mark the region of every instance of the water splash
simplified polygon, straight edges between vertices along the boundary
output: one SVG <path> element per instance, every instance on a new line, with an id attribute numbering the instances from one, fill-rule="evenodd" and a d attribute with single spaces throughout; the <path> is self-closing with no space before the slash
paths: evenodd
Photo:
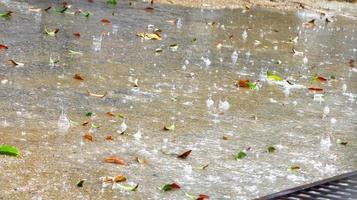
<path id="1" fill-rule="evenodd" d="M 245 41 L 247 39 L 248 35 L 246 30 L 244 30 L 242 34 L 242 39 Z"/>
<path id="2" fill-rule="evenodd" d="M 238 59 L 238 54 L 236 50 L 235 49 L 231 55 L 231 59 L 233 64 L 237 64 L 236 63 Z"/>
<path id="3" fill-rule="evenodd" d="M 61 113 L 61 114 L 58 120 L 58 129 L 61 134 L 67 133 L 70 127 L 70 121 L 67 116 L 65 112 L 64 111 L 63 109 Z"/>

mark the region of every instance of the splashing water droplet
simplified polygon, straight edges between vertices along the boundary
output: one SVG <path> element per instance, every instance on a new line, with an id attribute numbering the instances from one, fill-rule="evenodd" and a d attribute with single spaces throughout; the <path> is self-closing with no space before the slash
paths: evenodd
<path id="1" fill-rule="evenodd" d="M 214 105 L 214 101 L 212 100 L 211 95 L 206 101 L 206 105 L 209 109 L 210 108 Z"/>
<path id="2" fill-rule="evenodd" d="M 231 56 L 232 63 L 235 64 L 236 64 L 236 63 L 238 59 L 238 54 L 236 50 L 234 50 Z"/>
<path id="3" fill-rule="evenodd" d="M 219 103 L 219 109 L 222 113 L 223 112 L 227 111 L 230 107 L 230 105 L 228 101 L 227 100 L 223 101 L 220 100 Z"/>
<path id="4" fill-rule="evenodd" d="M 242 34 L 242 39 L 245 41 L 247 39 L 248 35 L 246 30 L 244 30 Z"/>
<path id="5" fill-rule="evenodd" d="M 62 110 L 61 114 L 58 120 L 58 128 L 59 132 L 63 134 L 68 132 L 68 131 L 70 127 L 70 121 L 67 116 L 65 112 Z"/>
<path id="6" fill-rule="evenodd" d="M 120 126 L 118 130 L 117 129 L 117 133 L 122 134 L 127 130 L 127 126 L 125 122 L 125 121 L 124 119 Z"/>
<path id="7" fill-rule="evenodd" d="M 207 68 L 211 63 L 210 59 L 209 58 L 201 57 L 201 59 L 205 64 Z"/>
<path id="8" fill-rule="evenodd" d="M 137 132 L 134 134 L 134 138 L 138 141 L 140 140 L 142 136 L 141 129 L 139 128 Z"/>
<path id="9" fill-rule="evenodd" d="M 326 136 L 328 137 L 322 138 L 321 137 L 320 144 L 321 149 L 325 150 L 329 150 L 332 144 L 331 145 L 331 140 L 329 136 Z"/>
<path id="10" fill-rule="evenodd" d="M 308 63 L 308 58 L 305 56 L 303 59 L 303 63 L 306 64 Z"/>
<path id="11" fill-rule="evenodd" d="M 347 90 L 347 85 L 345 84 L 343 84 L 342 89 L 343 92 L 346 92 Z"/>

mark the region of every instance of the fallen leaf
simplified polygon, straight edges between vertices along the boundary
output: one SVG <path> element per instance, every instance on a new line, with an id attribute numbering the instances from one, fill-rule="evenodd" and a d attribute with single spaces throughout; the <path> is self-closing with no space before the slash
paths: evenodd
<path id="1" fill-rule="evenodd" d="M 87 11 L 81 13 L 87 18 L 88 18 L 93 14 Z"/>
<path id="2" fill-rule="evenodd" d="M 84 80 L 83 76 L 81 74 L 77 73 L 73 76 L 74 79 L 79 80 Z"/>
<path id="3" fill-rule="evenodd" d="M 74 32 L 73 35 L 78 38 L 81 36 L 80 32 Z"/>
<path id="4" fill-rule="evenodd" d="M 154 11 L 154 8 L 152 7 L 147 7 L 146 6 L 145 11 L 151 13 Z"/>
<path id="5" fill-rule="evenodd" d="M 106 2 L 107 4 L 116 5 L 117 4 L 117 0 L 107 0 Z"/>
<path id="6" fill-rule="evenodd" d="M 13 12 L 11 11 L 6 11 L 8 12 L 0 13 L 0 17 L 7 18 L 11 17 Z"/>
<path id="7" fill-rule="evenodd" d="M 143 158 L 137 157 L 135 159 L 138 163 L 143 164 L 147 164 L 147 160 Z"/>
<path id="8" fill-rule="evenodd" d="M 229 137 L 227 136 L 223 136 L 222 139 L 225 140 L 229 140 Z"/>
<path id="9" fill-rule="evenodd" d="M 163 49 L 161 48 L 157 48 L 156 50 L 155 48 L 155 53 L 162 53 L 163 51 Z"/>
<path id="10" fill-rule="evenodd" d="M 114 178 L 114 182 L 118 183 L 119 182 L 123 182 L 127 180 L 125 176 L 121 175 L 116 176 Z"/>
<path id="11" fill-rule="evenodd" d="M 107 141 L 111 140 L 109 141 L 113 140 L 113 137 L 111 135 L 107 135 L 105 138 L 105 140 L 109 140 Z"/>
<path id="12" fill-rule="evenodd" d="M 121 165 L 126 165 L 125 161 L 118 157 L 114 156 L 109 156 L 105 158 L 104 161 L 106 163 L 111 163 Z"/>
<path id="13" fill-rule="evenodd" d="M 15 66 L 24 66 L 24 64 L 19 62 L 14 61 L 16 60 L 11 59 L 9 60 L 8 61 L 8 62 Z"/>
<path id="14" fill-rule="evenodd" d="M 186 196 L 192 200 L 208 200 L 209 198 L 209 196 L 203 194 L 195 195 L 187 193 L 185 193 Z"/>
<path id="15" fill-rule="evenodd" d="M 301 167 L 294 165 L 296 166 L 289 166 L 288 169 L 289 172 L 295 172 L 301 169 L 299 168 Z"/>
<path id="16" fill-rule="evenodd" d="M 135 191 L 136 191 L 139 186 L 139 184 L 137 184 L 133 186 L 126 185 L 118 184 L 119 187 L 125 190 L 130 192 Z"/>
<path id="17" fill-rule="evenodd" d="M 71 50 L 70 49 L 68 54 L 71 55 L 83 55 L 83 53 L 78 51 Z"/>
<path id="18" fill-rule="evenodd" d="M 45 33 L 48 35 L 53 37 L 56 36 L 56 35 L 59 31 L 61 29 L 57 28 L 56 29 L 52 31 L 47 31 L 49 30 L 45 29 Z"/>
<path id="19" fill-rule="evenodd" d="M 46 12 L 50 10 L 52 7 L 50 6 L 44 9 L 45 12 L 46 10 Z"/>
<path id="20" fill-rule="evenodd" d="M 69 7 L 68 6 L 64 6 L 62 9 L 56 10 L 56 12 L 63 13 L 65 13 Z"/>
<path id="21" fill-rule="evenodd" d="M 273 146 L 269 146 L 267 149 L 268 154 L 269 153 L 271 153 L 275 152 L 276 148 Z"/>
<path id="22" fill-rule="evenodd" d="M 79 180 L 76 184 L 77 187 L 83 187 L 83 186 L 85 179 L 81 179 L 83 180 Z"/>
<path id="23" fill-rule="evenodd" d="M 177 157 L 182 159 L 186 159 L 190 154 L 192 150 L 189 150 L 183 153 L 178 155 Z"/>
<path id="24" fill-rule="evenodd" d="M 313 87 L 309 87 L 308 90 L 311 91 L 317 92 L 321 92 L 324 90 L 321 88 Z"/>
<path id="25" fill-rule="evenodd" d="M 156 33 L 151 33 L 139 32 L 141 33 L 136 33 L 136 36 L 141 37 L 147 40 L 161 40 L 161 38 L 160 34 Z"/>
<path id="26" fill-rule="evenodd" d="M 337 139 L 336 142 L 337 144 L 345 146 L 349 143 L 346 141 L 342 141 L 341 139 Z"/>
<path id="27" fill-rule="evenodd" d="M 169 48 L 174 51 L 176 51 L 178 49 L 178 45 L 176 44 L 173 44 L 169 45 Z"/>
<path id="28" fill-rule="evenodd" d="M 87 112 L 85 115 L 85 116 L 90 117 L 94 115 L 94 113 L 92 112 Z"/>
<path id="29" fill-rule="evenodd" d="M 5 155 L 13 156 L 17 157 L 21 157 L 21 153 L 20 152 L 16 147 L 8 145 L 0 145 L 0 154 Z"/>
<path id="30" fill-rule="evenodd" d="M 169 183 L 171 184 L 166 184 L 161 187 L 161 190 L 165 192 L 168 191 L 173 190 L 177 190 L 181 188 L 178 184 L 174 183 Z"/>
<path id="31" fill-rule="evenodd" d="M 325 77 L 317 75 L 318 74 L 315 74 L 312 79 L 312 80 L 316 80 L 320 82 L 326 82 L 327 80 Z"/>
<path id="32" fill-rule="evenodd" d="M 281 77 L 277 75 L 272 73 L 273 72 L 267 71 L 267 78 L 270 80 L 278 81 L 282 81 L 283 79 Z"/>
<path id="33" fill-rule="evenodd" d="M 106 113 L 108 116 L 115 117 L 115 114 L 112 112 L 108 112 Z"/>
<path id="34" fill-rule="evenodd" d="M 84 121 L 86 122 L 82 123 L 82 126 L 84 126 L 88 125 L 90 121 Z"/>
<path id="35" fill-rule="evenodd" d="M 168 131 L 172 131 L 176 129 L 174 128 L 176 128 L 174 123 L 168 126 L 164 126 L 163 130 Z"/>
<path id="36" fill-rule="evenodd" d="M 312 28 L 316 26 L 316 21 L 317 20 L 313 19 L 309 21 L 304 23 L 304 25 L 303 23 L 304 27 L 308 28 Z"/>
<path id="37" fill-rule="evenodd" d="M 94 136 L 90 133 L 87 133 L 84 135 L 83 136 L 84 139 L 89 141 L 93 141 Z"/>
<path id="38" fill-rule="evenodd" d="M 91 93 L 91 92 L 87 90 L 86 94 L 88 95 L 86 96 L 91 96 L 100 98 L 104 98 L 108 93 L 108 92 L 103 93 L 105 94 L 99 94 Z"/>
<path id="39" fill-rule="evenodd" d="M 104 24 L 110 24 L 111 23 L 110 20 L 104 18 L 105 19 L 103 19 L 100 21 Z"/>
<path id="40" fill-rule="evenodd" d="M 353 68 L 354 66 L 355 68 L 355 60 L 354 59 L 350 59 L 349 62 L 349 66 Z"/>
<path id="41" fill-rule="evenodd" d="M 240 81 L 236 81 L 235 84 L 235 85 L 240 87 L 254 89 L 252 90 L 256 89 L 256 84 L 253 83 L 249 80 L 238 80 Z"/>
<path id="42" fill-rule="evenodd" d="M 0 44 L 0 49 L 8 49 L 8 46 L 3 44 Z"/>
<path id="43" fill-rule="evenodd" d="M 133 86 L 136 87 L 140 86 L 138 84 L 138 79 L 135 79 L 134 82 Z"/>
<path id="44" fill-rule="evenodd" d="M 237 152 L 239 153 L 235 155 L 235 160 L 240 160 L 247 156 L 247 154 L 243 151 L 239 151 L 241 152 Z"/>

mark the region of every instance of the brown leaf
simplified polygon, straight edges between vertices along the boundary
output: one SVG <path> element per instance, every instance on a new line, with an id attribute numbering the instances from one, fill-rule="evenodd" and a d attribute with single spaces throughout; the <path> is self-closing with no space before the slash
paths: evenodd
<path id="1" fill-rule="evenodd" d="M 104 24 L 110 24 L 111 23 L 110 20 L 109 20 L 105 18 L 100 21 Z"/>
<path id="2" fill-rule="evenodd" d="M 88 133 L 86 133 L 83 137 L 84 139 L 89 141 L 93 141 L 94 137 L 92 134 Z"/>
<path id="3" fill-rule="evenodd" d="M 321 88 L 313 87 L 309 87 L 308 90 L 311 91 L 317 92 L 321 92 L 324 90 Z"/>
<path id="4" fill-rule="evenodd" d="M 354 59 L 350 59 L 349 62 L 349 66 L 353 68 L 354 66 L 355 68 L 355 60 Z"/>
<path id="5" fill-rule="evenodd" d="M 117 183 L 119 182 L 123 182 L 127 180 L 125 176 L 121 175 L 117 175 L 119 176 L 115 176 L 113 181 Z"/>
<path id="6" fill-rule="evenodd" d="M 189 150 L 183 153 L 178 155 L 177 157 L 179 158 L 186 159 L 190 154 L 192 150 Z"/>
<path id="7" fill-rule="evenodd" d="M 250 81 L 246 79 L 247 80 L 242 80 L 236 81 L 235 85 L 241 87 L 245 88 L 249 88 L 249 84 L 248 84 Z"/>
<path id="8" fill-rule="evenodd" d="M 108 135 L 104 138 L 109 141 L 110 139 L 110 141 L 114 139 L 113 138 L 111 135 Z"/>
<path id="9" fill-rule="evenodd" d="M 80 32 L 74 32 L 73 35 L 78 38 L 81 36 Z"/>
<path id="10" fill-rule="evenodd" d="M 82 126 L 84 126 L 88 125 L 90 121 L 86 121 L 82 123 Z"/>
<path id="11" fill-rule="evenodd" d="M 115 114 L 112 112 L 108 112 L 106 113 L 108 116 L 115 117 Z"/>
<path id="12" fill-rule="evenodd" d="M 82 77 L 83 76 L 78 73 L 76 73 L 73 78 L 77 80 L 84 80 L 84 78 Z"/>
<path id="13" fill-rule="evenodd" d="M 45 12 L 46 10 L 46 12 L 50 10 L 52 7 L 50 6 L 44 9 Z"/>
<path id="14" fill-rule="evenodd" d="M 209 198 L 209 196 L 203 194 L 199 194 L 199 197 L 195 200 L 208 200 Z"/>
<path id="15" fill-rule="evenodd" d="M 105 158 L 103 162 L 107 163 L 111 163 L 121 165 L 126 165 L 125 161 L 122 159 L 118 157 L 114 156 L 109 156 L 105 157 Z"/>
<path id="16" fill-rule="evenodd" d="M 222 139 L 225 140 L 229 140 L 229 137 L 227 136 L 223 136 Z"/>
<path id="17" fill-rule="evenodd" d="M 8 49 L 8 46 L 4 45 L 5 44 L 0 44 L 0 49 Z"/>
<path id="18" fill-rule="evenodd" d="M 18 62 L 14 61 L 16 60 L 11 59 L 7 61 L 9 62 L 9 63 L 15 66 L 22 66 L 25 64 Z"/>
<path id="19" fill-rule="evenodd" d="M 138 163 L 143 164 L 147 164 L 147 160 L 143 158 L 137 157 L 135 159 Z"/>

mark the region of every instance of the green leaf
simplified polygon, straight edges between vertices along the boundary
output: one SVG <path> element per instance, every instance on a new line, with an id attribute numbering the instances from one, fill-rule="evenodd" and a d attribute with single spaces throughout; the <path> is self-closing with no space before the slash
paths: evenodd
<path id="1" fill-rule="evenodd" d="M 83 15 L 87 18 L 88 18 L 92 15 L 94 15 L 88 11 L 85 12 L 83 12 Z"/>
<path id="2" fill-rule="evenodd" d="M 69 51 L 69 55 L 83 55 L 83 53 L 78 51 L 70 50 Z"/>
<path id="3" fill-rule="evenodd" d="M 235 155 L 235 160 L 240 160 L 247 156 L 247 154 L 243 151 L 239 151 L 241 152 L 237 152 L 239 153 Z"/>
<path id="4" fill-rule="evenodd" d="M 249 81 L 248 83 L 247 83 L 249 88 L 254 90 L 255 88 L 256 90 L 256 84 L 253 83 Z"/>
<path id="5" fill-rule="evenodd" d="M 83 180 L 80 180 L 76 183 L 77 187 L 83 187 L 83 186 L 85 179 L 81 179 Z"/>
<path id="6" fill-rule="evenodd" d="M 125 190 L 130 192 L 135 191 L 136 191 L 139 186 L 139 184 L 137 184 L 134 186 L 124 185 L 122 184 L 118 184 L 119 187 Z"/>
<path id="7" fill-rule="evenodd" d="M 349 143 L 346 141 L 342 141 L 341 139 L 337 139 L 336 142 L 337 144 L 345 146 Z"/>
<path id="8" fill-rule="evenodd" d="M 169 183 L 171 184 L 166 184 L 161 187 L 161 189 L 164 193 L 165 192 L 176 189 L 180 189 L 181 188 L 178 184 L 174 183 Z"/>
<path id="9" fill-rule="evenodd" d="M 53 65 L 59 62 L 59 60 L 53 60 L 50 56 L 50 64 Z"/>
<path id="10" fill-rule="evenodd" d="M 193 43 L 197 42 L 197 38 L 193 37 L 195 38 L 192 38 L 192 43 Z"/>
<path id="11" fill-rule="evenodd" d="M 99 128 L 101 127 L 92 123 L 91 126 L 93 128 Z"/>
<path id="12" fill-rule="evenodd" d="M 118 117 L 124 119 L 125 118 L 125 114 L 121 113 L 120 114 L 119 112 Z"/>
<path id="13" fill-rule="evenodd" d="M 60 31 L 59 30 L 57 27 L 56 29 L 52 31 L 47 31 L 49 30 L 45 29 L 45 33 L 48 35 L 53 37 L 57 35 L 56 34 Z"/>
<path id="14" fill-rule="evenodd" d="M 117 0 L 107 0 L 106 4 L 107 2 L 107 4 L 116 5 L 117 4 Z"/>
<path id="15" fill-rule="evenodd" d="M 174 131 L 175 129 L 176 128 L 174 123 L 168 126 L 164 126 L 164 130 L 169 131 Z"/>
<path id="16" fill-rule="evenodd" d="M 19 157 L 21 157 L 21 153 L 20 152 L 16 147 L 8 145 L 0 145 L 0 154 L 12 156 Z"/>
<path id="17" fill-rule="evenodd" d="M 280 76 L 276 75 L 269 71 L 267 71 L 267 77 L 269 80 L 282 81 L 283 80 Z"/>
<path id="18" fill-rule="evenodd" d="M 13 12 L 11 11 L 6 11 L 8 12 L 0 13 L 0 17 L 7 18 L 11 17 L 11 16 Z"/>
<path id="19" fill-rule="evenodd" d="M 65 13 L 67 11 L 68 7 L 64 7 L 61 9 L 56 9 L 56 12 L 63 13 Z"/>
<path id="20" fill-rule="evenodd" d="M 301 169 L 300 168 L 300 167 L 295 165 L 293 166 L 289 166 L 288 169 L 289 172 L 295 172 Z"/>
<path id="21" fill-rule="evenodd" d="M 194 200 L 196 200 L 200 197 L 189 193 L 185 193 L 185 194 L 189 199 Z"/>
<path id="22" fill-rule="evenodd" d="M 275 152 L 276 148 L 273 146 L 269 146 L 267 149 L 268 154 L 269 153 L 271 153 Z"/>
<path id="23" fill-rule="evenodd" d="M 85 115 L 85 116 L 90 117 L 94 115 L 94 113 L 92 112 L 87 112 Z"/>

